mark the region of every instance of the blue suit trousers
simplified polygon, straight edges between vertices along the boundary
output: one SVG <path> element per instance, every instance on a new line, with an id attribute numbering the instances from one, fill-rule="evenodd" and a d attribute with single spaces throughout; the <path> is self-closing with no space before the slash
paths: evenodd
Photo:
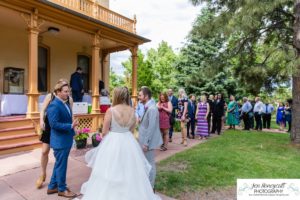
<path id="1" fill-rule="evenodd" d="M 64 192 L 65 191 L 67 186 L 66 183 L 66 179 L 67 169 L 68 159 L 70 151 L 70 148 L 66 148 L 68 149 L 54 149 L 55 163 L 50 183 L 48 186 L 48 189 L 53 189 L 58 188 L 59 193 L 60 192 Z"/>

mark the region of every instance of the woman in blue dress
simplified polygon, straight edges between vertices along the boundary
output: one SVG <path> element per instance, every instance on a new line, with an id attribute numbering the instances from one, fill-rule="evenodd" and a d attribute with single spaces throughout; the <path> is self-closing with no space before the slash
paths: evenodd
<path id="1" fill-rule="evenodd" d="M 276 120 L 276 122 L 279 126 L 280 124 L 280 130 L 283 130 L 285 126 L 285 108 L 282 102 L 279 102 L 279 105 L 277 109 Z"/>

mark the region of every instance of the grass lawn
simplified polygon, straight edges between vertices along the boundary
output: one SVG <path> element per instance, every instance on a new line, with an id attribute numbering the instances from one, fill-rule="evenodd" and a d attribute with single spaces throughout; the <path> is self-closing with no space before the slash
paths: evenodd
<path id="1" fill-rule="evenodd" d="M 159 163 L 157 169 L 158 171 L 156 185 L 157 190 L 167 195 L 177 198 L 188 192 L 195 192 L 204 191 L 207 189 L 220 189 L 235 186 L 237 178 L 300 178 L 300 149 L 290 145 L 288 134 L 276 134 L 260 132 L 249 132 L 236 130 L 234 131 L 227 131 L 219 137 L 209 139 L 206 143 L 198 145 L 191 149 L 176 155 Z"/>

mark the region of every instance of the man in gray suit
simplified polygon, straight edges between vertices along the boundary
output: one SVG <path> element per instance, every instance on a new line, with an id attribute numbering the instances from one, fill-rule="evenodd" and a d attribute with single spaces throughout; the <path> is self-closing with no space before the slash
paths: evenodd
<path id="1" fill-rule="evenodd" d="M 154 149 L 159 148 L 162 144 L 163 143 L 161 134 L 159 126 L 159 113 L 157 108 L 155 104 L 152 104 L 150 100 L 152 95 L 150 89 L 147 87 L 142 87 L 139 93 L 139 101 L 145 105 L 145 111 L 142 117 L 139 127 L 139 142 L 145 154 L 146 159 L 148 160 L 152 167 L 149 176 L 150 181 L 153 188 L 154 188 L 156 173 L 156 168 L 154 156 Z"/>

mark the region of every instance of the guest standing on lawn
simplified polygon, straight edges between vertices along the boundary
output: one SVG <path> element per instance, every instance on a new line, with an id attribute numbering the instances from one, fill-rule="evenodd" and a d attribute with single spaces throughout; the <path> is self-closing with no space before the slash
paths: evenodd
<path id="1" fill-rule="evenodd" d="M 178 99 L 173 95 L 173 91 L 172 89 L 168 89 L 168 98 L 171 103 L 173 108 L 170 118 L 170 122 L 169 137 L 169 142 L 172 142 L 173 128 L 173 127 L 175 123 L 176 111 L 178 108 Z"/>
<path id="2" fill-rule="evenodd" d="M 288 124 L 288 131 L 286 132 L 290 132 L 291 131 L 292 115 L 292 110 L 291 106 L 292 100 L 288 100 L 286 103 L 284 110 L 285 108 L 285 119 Z"/>
<path id="3" fill-rule="evenodd" d="M 178 109 L 176 119 L 181 122 L 180 123 L 181 128 L 182 140 L 181 144 L 182 144 L 185 146 L 187 146 L 187 141 L 186 136 L 187 138 L 186 129 L 188 118 L 188 99 L 185 90 L 181 88 L 178 92 L 179 97 L 178 100 Z"/>
<path id="4" fill-rule="evenodd" d="M 163 144 L 161 145 L 161 149 L 162 151 L 166 151 L 167 149 L 169 137 L 167 136 L 169 136 L 170 120 L 170 116 L 173 110 L 171 102 L 170 102 L 166 93 L 161 93 L 159 97 L 159 101 L 157 104 L 158 109 L 159 113 L 159 121 L 160 129 L 162 136 L 163 140 Z"/>
<path id="5" fill-rule="evenodd" d="M 188 102 L 188 113 L 189 121 L 187 123 L 187 138 L 191 139 L 195 139 L 195 124 L 196 110 L 197 106 L 196 103 L 196 99 L 195 95 L 190 95 L 190 98 Z M 191 137 L 190 134 L 190 129 L 191 131 Z"/>
<path id="6" fill-rule="evenodd" d="M 210 133 L 214 134 L 216 130 L 219 136 L 221 133 L 222 123 L 223 117 L 224 119 L 225 110 L 225 106 L 226 104 L 223 98 L 222 94 L 218 93 L 220 94 L 215 95 L 217 96 L 217 98 L 214 102 L 213 119 L 213 123 L 212 132 Z"/>
<path id="7" fill-rule="evenodd" d="M 239 118 L 239 108 L 237 102 L 235 101 L 235 97 L 232 95 L 230 95 L 230 103 L 228 104 L 227 113 L 228 113 L 227 118 L 227 124 L 229 125 L 229 129 L 235 129 L 235 125 L 238 125 L 239 123 L 238 116 Z"/>
<path id="8" fill-rule="evenodd" d="M 285 126 L 285 110 L 284 106 L 282 102 L 279 102 L 279 105 L 277 109 L 276 119 L 276 123 L 280 126 L 279 130 L 283 130 Z"/>
<path id="9" fill-rule="evenodd" d="M 199 139 L 206 139 L 208 136 L 209 135 L 208 130 L 208 125 L 207 118 L 209 114 L 209 104 L 207 101 L 207 97 L 204 95 L 202 95 L 200 101 L 197 106 L 197 111 L 196 115 L 197 123 L 197 135 L 201 136 L 200 137 Z"/>

